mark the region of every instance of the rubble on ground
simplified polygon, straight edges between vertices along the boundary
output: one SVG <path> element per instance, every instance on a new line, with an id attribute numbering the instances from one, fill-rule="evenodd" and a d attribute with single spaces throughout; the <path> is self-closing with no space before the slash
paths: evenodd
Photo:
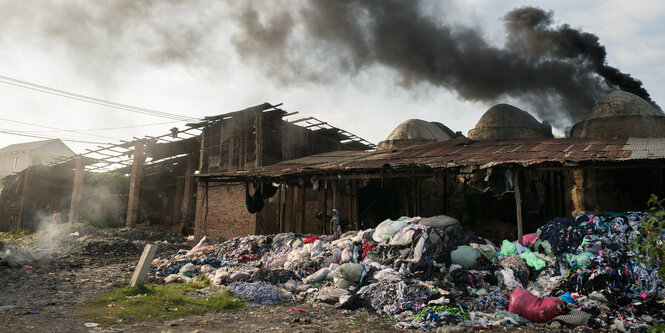
<path id="1" fill-rule="evenodd" d="M 37 260 L 41 260 L 72 253 L 95 256 L 99 255 L 132 256 L 140 255 L 146 244 L 157 244 L 159 253 L 170 253 L 186 245 L 184 235 L 166 232 L 156 227 L 110 229 L 102 229 L 79 223 L 67 223 L 65 224 L 51 224 L 45 229 L 28 236 L 28 241 L 20 245 L 0 245 L 0 265 L 17 267 L 27 265 Z"/>
<path id="2" fill-rule="evenodd" d="M 373 314 L 393 319 L 400 328 L 419 329 L 453 325 L 464 330 L 474 330 L 503 325 L 549 325 L 553 327 L 580 327 L 617 331 L 638 330 L 665 321 L 662 282 L 657 273 L 657 269 L 639 261 L 627 246 L 639 234 L 636 230 L 649 214 L 642 211 L 618 215 L 579 214 L 574 218 L 557 218 L 543 225 L 536 233 L 525 235 L 520 243 L 506 240 L 497 246 L 473 233 L 465 230 L 452 218 L 444 216 L 422 219 L 418 217 L 384 221 L 374 229 L 348 232 L 340 236 L 284 234 L 240 237 L 214 245 L 204 238 L 193 250 L 181 250 L 165 258 L 153 260 L 150 275 L 170 282 L 190 280 L 200 275 L 208 276 L 216 285 L 224 285 L 247 300 L 269 304 L 279 300 L 334 304 L 345 310 L 364 309 Z"/>

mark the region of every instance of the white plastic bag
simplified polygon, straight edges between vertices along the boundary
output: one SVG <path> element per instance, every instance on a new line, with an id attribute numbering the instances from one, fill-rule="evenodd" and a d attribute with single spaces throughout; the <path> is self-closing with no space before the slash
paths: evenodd
<path id="1" fill-rule="evenodd" d="M 373 234 L 374 241 L 379 242 L 386 242 L 392 237 L 403 227 L 408 224 L 407 222 L 398 220 L 399 221 L 395 221 L 387 219 L 380 223 L 376 228 Z"/>

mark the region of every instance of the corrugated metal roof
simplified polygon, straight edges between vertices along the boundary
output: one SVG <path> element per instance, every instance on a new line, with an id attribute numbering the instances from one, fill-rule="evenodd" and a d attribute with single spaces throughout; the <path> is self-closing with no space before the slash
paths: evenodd
<path id="1" fill-rule="evenodd" d="M 281 177 L 297 175 L 357 172 L 377 172 L 382 169 L 400 170 L 462 168 L 472 167 L 481 169 L 503 165 L 567 167 L 572 167 L 590 164 L 598 165 L 643 160 L 665 160 L 665 138 L 577 139 L 573 138 L 559 139 L 538 139 L 499 141 L 474 141 L 467 138 L 461 138 L 450 141 L 437 142 L 390 151 L 375 151 L 371 152 L 353 151 L 339 151 L 319 154 L 250 170 L 222 172 L 199 176 L 204 177 L 237 178 L 250 177 Z"/>
<path id="2" fill-rule="evenodd" d="M 629 138 L 626 143 L 624 149 L 631 152 L 630 159 L 658 159 L 665 155 L 665 139 L 657 138 Z"/>

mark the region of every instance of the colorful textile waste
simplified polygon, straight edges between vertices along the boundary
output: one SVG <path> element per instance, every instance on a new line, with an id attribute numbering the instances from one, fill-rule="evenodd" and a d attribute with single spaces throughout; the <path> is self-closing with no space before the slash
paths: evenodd
<path id="1" fill-rule="evenodd" d="M 457 220 L 444 216 L 427 218 L 407 217 L 381 222 L 380 228 L 348 232 L 337 237 L 288 233 L 241 237 L 216 244 L 201 242 L 195 251 L 181 250 L 166 258 L 154 261 L 150 273 L 153 277 L 164 279 L 165 283 L 191 281 L 201 274 L 210 277 L 214 285 L 223 285 L 243 299 L 264 304 L 274 304 L 282 300 L 296 300 L 308 303 L 327 303 L 352 311 L 363 309 L 394 321 L 400 329 L 419 329 L 455 325 L 462 331 L 479 330 L 502 325 L 526 325 L 554 321 L 570 327 L 583 325 L 596 329 L 615 331 L 642 330 L 648 325 L 665 321 L 665 289 L 656 268 L 639 261 L 629 247 L 630 242 L 640 236 L 638 229 L 648 216 L 649 212 L 633 212 L 620 215 L 581 214 L 573 218 L 559 217 L 544 224 L 536 232 L 523 236 L 524 246 L 513 240 L 504 240 L 498 249 L 492 242 L 464 229 Z"/>

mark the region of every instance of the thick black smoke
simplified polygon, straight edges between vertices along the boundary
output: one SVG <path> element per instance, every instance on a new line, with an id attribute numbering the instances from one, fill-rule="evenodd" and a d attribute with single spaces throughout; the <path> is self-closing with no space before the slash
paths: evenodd
<path id="1" fill-rule="evenodd" d="M 505 98 L 518 99 L 541 117 L 561 129 L 585 118 L 595 102 L 605 94 L 618 89 L 631 92 L 651 102 L 650 96 L 640 81 L 606 64 L 606 52 L 595 35 L 576 30 L 567 25 L 552 26 L 552 13 L 531 7 L 518 8 L 506 14 L 504 20 L 508 35 L 506 45 L 502 48 L 491 46 L 478 30 L 447 24 L 423 12 L 422 2 L 391 0 L 351 0 L 345 1 L 309 0 L 296 11 L 288 10 L 261 17 L 258 10 L 249 5 L 238 13 L 237 21 L 241 29 L 233 41 L 242 57 L 256 60 L 282 80 L 324 80 L 342 75 L 354 75 L 374 65 L 387 66 L 398 73 L 404 86 L 424 81 L 454 91 L 462 98 L 476 101 L 495 102 Z"/>
<path id="2" fill-rule="evenodd" d="M 375 73 L 369 69 L 387 68 L 397 75 L 399 84 L 406 88 L 426 83 L 456 92 L 461 98 L 488 103 L 512 101 L 562 129 L 586 117 L 594 103 L 612 90 L 621 89 L 651 101 L 641 82 L 607 64 L 605 50 L 595 35 L 574 29 L 567 25 L 554 26 L 552 13 L 531 7 L 517 8 L 504 16 L 507 38 L 503 48 L 487 43 L 480 29 L 453 23 L 456 9 L 451 0 L 294 0 L 210 1 L 143 0 L 89 1 L 26 0 L 0 2 L 0 48 L 11 44 L 12 40 L 30 41 L 46 54 L 63 52 L 80 71 L 90 73 L 100 82 L 113 81 L 112 74 L 129 72 L 133 75 L 150 65 L 162 67 L 173 64 L 209 78 L 222 77 L 233 63 L 228 61 L 227 41 L 230 37 L 234 46 L 229 50 L 284 83 L 297 84 L 303 82 L 342 82 L 350 76 Z"/>

